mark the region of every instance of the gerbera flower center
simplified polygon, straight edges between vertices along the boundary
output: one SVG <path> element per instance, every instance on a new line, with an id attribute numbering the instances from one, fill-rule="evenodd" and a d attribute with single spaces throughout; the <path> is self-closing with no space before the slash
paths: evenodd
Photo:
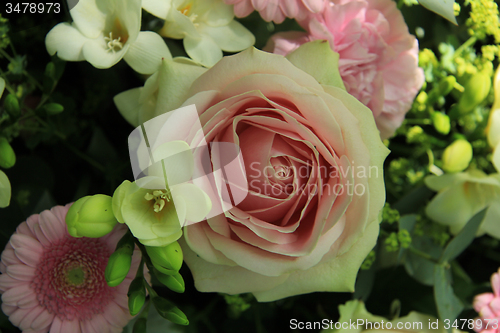
<path id="1" fill-rule="evenodd" d="M 153 208 L 154 212 L 159 213 L 165 207 L 166 203 L 171 201 L 171 197 L 169 193 L 165 190 L 154 190 L 156 191 L 146 193 L 146 194 L 144 198 L 149 201 L 154 200 L 155 204 L 154 202 Z"/>
<path id="2" fill-rule="evenodd" d="M 36 293 L 39 304 L 58 316 L 63 320 L 84 320 L 92 318 L 96 314 L 103 313 L 107 305 L 114 297 L 115 289 L 108 286 L 104 277 L 104 273 L 110 253 L 108 248 L 100 239 L 86 238 L 74 238 L 67 236 L 57 243 L 46 249 L 36 269 L 35 277 L 31 286 Z"/>

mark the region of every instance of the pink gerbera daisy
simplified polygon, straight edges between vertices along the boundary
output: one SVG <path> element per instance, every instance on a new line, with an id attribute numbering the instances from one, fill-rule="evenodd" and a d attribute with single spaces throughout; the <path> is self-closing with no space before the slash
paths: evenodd
<path id="1" fill-rule="evenodd" d="M 109 287 L 105 281 L 104 274 L 108 259 L 113 252 L 117 243 L 127 230 L 126 226 L 118 224 L 112 232 L 102 238 L 74 238 L 69 235 L 64 221 L 70 205 L 54 207 L 41 213 L 30 216 L 27 221 L 20 224 L 1 255 L 0 272 L 0 293 L 2 293 L 2 309 L 13 324 L 25 332 L 76 333 L 93 333 L 120 332 L 131 318 L 128 308 L 127 290 L 140 263 L 140 251 L 136 250 L 133 257 L 131 269 L 126 279 L 117 287 Z"/>

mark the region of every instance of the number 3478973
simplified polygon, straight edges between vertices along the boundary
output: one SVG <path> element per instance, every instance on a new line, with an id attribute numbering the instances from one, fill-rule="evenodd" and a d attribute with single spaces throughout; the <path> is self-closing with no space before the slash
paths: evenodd
<path id="1" fill-rule="evenodd" d="M 8 14 L 30 14 L 56 13 L 56 14 L 61 12 L 61 3 L 32 3 L 28 2 L 26 3 L 6 3 L 5 12 Z"/>

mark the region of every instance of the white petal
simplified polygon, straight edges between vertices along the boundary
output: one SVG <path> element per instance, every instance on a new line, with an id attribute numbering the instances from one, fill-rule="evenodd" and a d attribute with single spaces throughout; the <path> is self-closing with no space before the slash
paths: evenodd
<path id="1" fill-rule="evenodd" d="M 152 154 L 155 161 L 159 161 L 163 160 L 164 173 L 166 174 L 169 186 L 173 186 L 179 184 L 189 181 L 192 177 L 194 169 L 194 158 L 190 146 L 184 141 L 176 140 L 153 146 L 152 144 Z"/>
<path id="2" fill-rule="evenodd" d="M 142 7 L 148 12 L 159 18 L 165 19 L 171 7 L 171 5 L 170 1 L 160 0 L 143 0 L 142 3 Z"/>
<path id="3" fill-rule="evenodd" d="M 11 186 L 10 182 L 8 178 L 4 172 L 0 170 L 0 208 L 2 208 L 6 207 L 10 204 L 11 194 Z"/>
<path id="4" fill-rule="evenodd" d="M 491 236 L 500 239 L 500 198 L 497 198 L 488 208 L 482 223 L 480 227 L 480 230 L 485 232 Z"/>
<path id="5" fill-rule="evenodd" d="M 120 61 L 126 52 L 128 47 L 127 45 L 122 49 L 118 51 L 106 51 L 106 45 L 103 38 L 97 38 L 99 39 L 89 40 L 84 44 L 83 51 L 84 58 L 95 67 L 101 69 L 109 68 L 111 67 Z"/>
<path id="6" fill-rule="evenodd" d="M 220 48 L 210 36 L 206 35 L 202 35 L 199 39 L 191 36 L 186 36 L 183 41 L 184 46 L 187 53 L 192 59 L 198 62 L 202 65 L 207 67 L 211 67 L 217 63 L 222 57 L 222 51 Z"/>
<path id="7" fill-rule="evenodd" d="M 115 18 L 122 26 L 127 33 L 128 37 L 127 44 L 133 44 L 137 38 L 140 31 L 141 23 L 141 0 L 115 0 L 114 9 L 113 8 Z M 109 33 L 108 31 L 104 31 L 105 35 Z"/>
<path id="8" fill-rule="evenodd" d="M 210 36 L 217 44 L 219 48 L 225 51 L 231 52 L 235 52 L 243 50 L 251 46 L 255 43 L 255 38 L 251 32 L 238 22 L 233 20 L 229 25 L 216 27 L 204 26 L 202 31 Z"/>
<path id="9" fill-rule="evenodd" d="M 45 42 L 47 50 L 50 55 L 57 53 L 58 57 L 67 61 L 81 61 L 85 59 L 82 50 L 84 45 L 88 39 L 82 35 L 80 31 L 73 26 L 67 23 L 60 23 L 53 28 L 46 36 Z"/>
<path id="10" fill-rule="evenodd" d="M 125 119 L 128 122 L 135 127 L 139 126 L 139 116 L 140 106 L 139 99 L 141 92 L 143 88 L 135 88 L 123 92 L 117 95 L 113 99 L 115 104 L 120 113 Z"/>
<path id="11" fill-rule="evenodd" d="M 225 26 L 229 24 L 234 17 L 234 12 L 232 6 L 228 5 L 221 1 L 213 1 L 210 3 L 207 1 L 206 3 L 211 7 L 204 8 L 200 8 L 200 12 L 205 11 L 207 12 L 202 16 L 202 20 L 212 27 Z M 204 2 L 199 2 L 202 4 L 206 2 Z"/>
<path id="12" fill-rule="evenodd" d="M 140 33 L 134 43 L 132 43 L 123 59 L 137 72 L 141 74 L 152 74 L 158 69 L 161 63 L 162 59 L 172 59 L 171 54 L 166 44 L 161 36 L 153 32 L 146 31 Z"/>
<path id="13" fill-rule="evenodd" d="M 492 162 L 496 169 L 500 172 L 500 142 L 495 149 L 492 158 Z"/>
<path id="14" fill-rule="evenodd" d="M 76 6 L 72 9 L 70 11 L 74 24 L 82 34 L 89 38 L 97 38 L 101 34 L 104 29 L 106 21 L 108 8 L 106 8 L 106 1 L 99 0 L 83 0 L 78 2 Z"/>
<path id="15" fill-rule="evenodd" d="M 188 221 L 197 222 L 202 221 L 206 216 L 210 210 L 212 205 L 209 196 L 202 190 L 194 184 L 185 183 L 183 184 L 177 185 L 171 189 L 173 199 L 177 209 L 178 201 L 184 201 L 186 205 L 186 218 Z"/>

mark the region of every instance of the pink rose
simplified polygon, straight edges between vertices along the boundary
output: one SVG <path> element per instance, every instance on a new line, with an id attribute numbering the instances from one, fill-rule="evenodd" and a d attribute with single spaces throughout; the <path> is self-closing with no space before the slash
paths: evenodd
<path id="1" fill-rule="evenodd" d="M 184 139 L 196 148 L 202 138 L 212 147 L 210 155 L 212 165 L 225 165 L 214 143 L 229 142 L 240 146 L 249 192 L 242 202 L 224 213 L 184 228 L 184 236 L 179 240 L 184 252 L 184 258 L 193 275 L 197 290 L 205 292 L 220 292 L 232 294 L 251 292 L 261 301 L 270 301 L 294 295 L 318 291 L 353 291 L 355 279 L 361 263 L 375 244 L 379 229 L 379 213 L 385 201 L 382 165 L 388 151 L 381 141 L 371 111 L 342 88 L 335 55 L 326 42 L 316 41 L 303 45 L 287 58 L 251 48 L 234 56 L 225 57 L 213 67 L 200 75 L 194 75 L 190 66 L 165 59 L 158 76 L 158 92 L 145 89 L 155 85 L 153 76 L 145 85 L 144 105 L 155 105 L 154 111 L 143 107 L 144 115 L 132 117 L 130 113 L 142 106 L 120 107 L 120 111 L 130 119 L 144 119 L 177 108 L 178 101 L 165 102 L 184 95 L 182 106 L 196 105 L 203 132 L 194 130 L 184 121 L 169 125 L 170 130 L 191 133 Z M 135 95 L 132 91 L 117 96 L 114 101 L 128 100 L 126 94 Z M 203 188 L 211 197 L 210 188 Z M 193 79 L 188 83 L 190 70 Z"/>
<path id="2" fill-rule="evenodd" d="M 474 325 L 474 331 L 484 333 L 495 333 L 499 331 L 498 320 L 500 316 L 500 268 L 499 271 L 491 276 L 491 285 L 493 289 L 493 293 L 485 293 L 475 296 L 473 303 L 474 310 L 479 313 L 479 317 L 474 321 L 477 323 L 479 319 L 481 323 L 481 327 Z"/>
<path id="3" fill-rule="evenodd" d="M 418 66 L 418 43 L 415 37 L 410 35 L 401 13 L 393 0 L 332 0 L 322 13 L 309 16 L 299 22 L 309 33 L 290 32 L 280 33 L 273 35 L 264 49 L 279 54 L 286 55 L 305 42 L 320 39 L 328 40 L 333 50 L 340 54 L 339 69 L 347 91 L 372 110 L 383 139 L 389 138 L 401 124 L 424 80 L 423 71 Z"/>
<path id="4" fill-rule="evenodd" d="M 234 12 L 237 17 L 245 17 L 252 13 L 255 9 L 258 11 L 263 19 L 268 22 L 273 21 L 278 24 L 283 22 L 286 17 L 293 18 L 304 19 L 308 14 L 321 12 L 328 0 L 224 0 L 225 4 L 234 5 Z"/>

